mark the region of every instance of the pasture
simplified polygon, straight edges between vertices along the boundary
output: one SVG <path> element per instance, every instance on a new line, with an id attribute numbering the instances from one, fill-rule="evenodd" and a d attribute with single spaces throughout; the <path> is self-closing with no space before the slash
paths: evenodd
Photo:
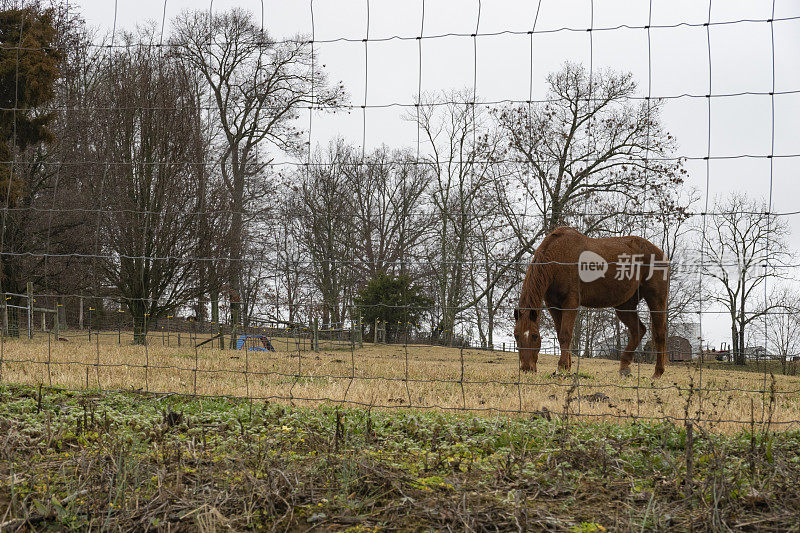
<path id="1" fill-rule="evenodd" d="M 3 340 L 2 383 L 51 386 L 75 390 L 109 390 L 250 398 L 298 406 L 339 405 L 380 409 L 459 411 L 482 415 L 573 417 L 595 422 L 670 421 L 682 425 L 687 418 L 711 432 L 735 433 L 750 426 L 780 431 L 795 428 L 800 420 L 800 377 L 710 368 L 688 363 L 669 364 L 663 379 L 651 380 L 653 364 L 634 363 L 631 377 L 618 377 L 618 362 L 600 359 L 576 359 L 570 376 L 555 375 L 556 356 L 541 354 L 538 375 L 519 373 L 517 353 L 412 345 L 364 345 L 363 349 L 321 344 L 319 353 L 292 338 L 272 340 L 277 352 L 221 350 L 210 342 L 197 349 L 185 336 L 180 347 L 174 335 L 168 340 L 152 334 L 145 349 L 113 334 L 93 336 L 90 343 L 87 335 L 66 335 L 69 340 L 56 342 L 41 333 L 33 339 Z"/>
<path id="2" fill-rule="evenodd" d="M 661 530 L 785 530 L 796 526 L 800 404 L 797 377 L 670 364 L 663 380 L 651 382 L 652 364 L 635 364 L 632 378 L 619 378 L 616 361 L 576 359 L 572 375 L 555 377 L 556 356 L 542 355 L 538 375 L 520 375 L 516 353 L 411 345 L 321 346 L 318 354 L 294 339 L 273 339 L 277 352 L 249 352 L 214 348 L 152 335 L 145 350 L 110 334 L 91 337 L 73 332 L 58 343 L 39 333 L 34 339 L 3 340 L 0 404 L 0 530 L 118 530 L 199 531 L 240 530 L 321 531 L 538 530 L 581 532 Z"/>
<path id="3" fill-rule="evenodd" d="M 619 423 L 527 416 L 472 416 L 461 413 L 329 407 L 308 408 L 234 399 L 85 391 L 72 392 L 42 387 L 3 385 L 0 396 L 0 530 L 231 531 L 251 530 L 296 531 L 567 531 L 575 533 L 613 531 L 788 531 L 797 529 L 800 431 L 741 433 L 729 435 L 689 430 L 673 423 Z"/>

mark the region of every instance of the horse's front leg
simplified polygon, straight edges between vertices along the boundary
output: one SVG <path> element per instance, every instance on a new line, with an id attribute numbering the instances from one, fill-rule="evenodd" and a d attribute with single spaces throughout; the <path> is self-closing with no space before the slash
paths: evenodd
<path id="1" fill-rule="evenodd" d="M 559 369 L 569 373 L 571 367 L 571 344 L 575 322 L 577 317 L 578 307 L 577 301 L 569 300 L 564 302 L 561 309 L 561 319 L 558 327 L 557 332 L 561 353 L 558 364 Z"/>

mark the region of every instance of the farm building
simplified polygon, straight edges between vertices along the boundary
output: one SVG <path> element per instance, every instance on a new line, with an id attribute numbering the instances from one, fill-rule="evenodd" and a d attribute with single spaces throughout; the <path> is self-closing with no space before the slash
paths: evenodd
<path id="1" fill-rule="evenodd" d="M 667 349 L 670 361 L 689 361 L 700 351 L 700 328 L 698 323 L 680 322 L 668 326 Z M 618 340 L 613 336 L 598 342 L 594 353 L 596 357 L 618 359 L 620 349 L 624 349 L 628 339 L 627 332 L 622 331 Z M 651 338 L 649 330 L 636 352 L 644 353 L 647 361 L 651 350 Z"/>
<path id="2" fill-rule="evenodd" d="M 675 335 L 667 337 L 667 352 L 669 357 L 669 361 L 673 362 L 678 361 L 691 361 L 693 354 L 692 347 L 690 341 L 684 337 Z"/>

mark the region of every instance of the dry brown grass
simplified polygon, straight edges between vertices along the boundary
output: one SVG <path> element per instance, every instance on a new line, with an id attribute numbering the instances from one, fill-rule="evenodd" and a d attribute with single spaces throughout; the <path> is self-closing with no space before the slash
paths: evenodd
<path id="1" fill-rule="evenodd" d="M 537 375 L 519 375 L 516 353 L 435 347 L 367 344 L 360 349 L 324 347 L 316 354 L 292 340 L 274 340 L 278 353 L 213 350 L 210 343 L 197 350 L 195 373 L 195 350 L 184 334 L 181 347 L 176 347 L 176 336 L 171 337 L 169 346 L 163 345 L 160 334 L 151 337 L 147 348 L 118 342 L 116 333 L 88 341 L 88 335 L 70 336 L 69 342 L 51 342 L 41 333 L 34 339 L 4 340 L 2 375 L 3 383 L 41 384 L 70 388 L 94 388 L 208 395 L 244 396 L 298 404 L 314 404 L 322 402 L 350 402 L 379 408 L 400 407 L 479 410 L 490 414 L 500 412 L 568 412 L 570 416 L 627 421 L 632 419 L 695 418 L 712 431 L 733 432 L 749 426 L 771 424 L 774 430 L 790 429 L 800 422 L 800 378 L 793 376 L 767 376 L 757 373 L 702 369 L 686 364 L 669 365 L 663 379 L 651 382 L 652 364 L 634 364 L 632 378 L 618 377 L 618 362 L 594 359 L 577 360 L 571 376 L 554 376 L 556 357 L 542 354 Z"/>

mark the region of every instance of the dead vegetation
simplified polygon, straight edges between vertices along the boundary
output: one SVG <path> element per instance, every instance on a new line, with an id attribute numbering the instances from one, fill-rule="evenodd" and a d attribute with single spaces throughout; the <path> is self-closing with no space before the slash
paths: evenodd
<path id="1" fill-rule="evenodd" d="M 544 530 L 585 532 L 611 530 L 788 530 L 797 525 L 800 435 L 796 430 L 776 434 L 759 427 L 734 435 L 713 434 L 700 425 L 588 422 L 558 416 L 482 417 L 432 412 L 331 408 L 291 408 L 272 403 L 129 393 L 73 392 L 6 385 L 0 393 L 0 531 L 105 529 L 123 531 L 311 530 Z"/>
<path id="2" fill-rule="evenodd" d="M 524 415 L 543 410 L 589 420 L 630 421 L 695 420 L 711 431 L 735 433 L 750 425 L 752 410 L 758 425 L 770 424 L 777 431 L 792 429 L 800 420 L 800 381 L 797 377 L 696 367 L 691 364 L 670 364 L 663 379 L 651 382 L 652 364 L 634 364 L 631 378 L 619 378 L 617 362 L 598 359 L 579 359 L 573 366 L 576 372 L 566 376 L 555 373 L 556 357 L 548 355 L 541 356 L 539 375 L 520 375 L 516 353 L 411 345 L 366 345 L 362 348 L 323 346 L 318 354 L 292 339 L 274 339 L 278 352 L 252 352 L 212 349 L 210 342 L 197 350 L 185 335 L 179 347 L 174 333 L 168 340 L 153 334 L 146 347 L 130 345 L 114 333 L 88 339 L 87 335 L 71 336 L 69 342 L 50 342 L 42 334 L 31 340 L 4 340 L 2 382 L 55 386 L 76 390 L 93 389 L 240 397 L 307 406 L 334 403 L 372 408 L 410 408 L 442 410 L 470 410 L 480 414 Z"/>

